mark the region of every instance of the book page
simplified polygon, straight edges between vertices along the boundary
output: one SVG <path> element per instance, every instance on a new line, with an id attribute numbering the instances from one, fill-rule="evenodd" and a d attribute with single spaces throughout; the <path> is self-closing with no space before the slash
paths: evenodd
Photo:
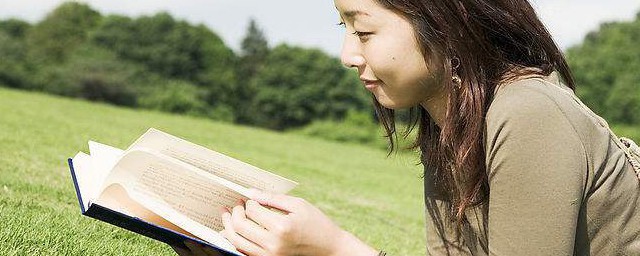
<path id="1" fill-rule="evenodd" d="M 154 209 L 155 212 L 161 213 L 162 217 L 159 215 L 155 215 L 164 220 L 168 221 L 168 225 L 176 227 L 189 227 L 190 233 L 186 231 L 183 233 L 193 237 L 196 237 L 209 243 L 217 246 L 231 252 L 242 255 L 242 253 L 238 252 L 235 247 L 218 232 L 210 229 L 195 221 L 189 218 L 172 208 L 167 204 L 149 197 L 144 194 L 132 193 L 132 196 L 135 197 L 135 200 L 148 209 Z"/>
<path id="2" fill-rule="evenodd" d="M 255 188 L 269 192 L 282 194 L 286 193 L 295 187 L 297 183 L 225 155 L 187 141 L 155 129 L 151 128 L 134 143 L 130 146 L 129 150 L 145 148 L 155 151 L 189 164 L 215 175 L 247 188 Z"/>
<path id="3" fill-rule="evenodd" d="M 146 207 L 130 197 L 124 187 L 119 184 L 112 184 L 105 189 L 100 197 L 96 199 L 94 203 L 129 216 L 138 218 L 155 225 L 163 227 L 188 236 L 195 237 L 194 235 L 188 232 L 155 213 L 151 211 L 149 207 Z"/>
<path id="4" fill-rule="evenodd" d="M 122 186 L 118 184 L 113 184 L 106 187 L 102 193 L 103 197 L 99 198 L 97 196 L 93 197 L 91 194 L 103 185 L 104 180 L 96 179 L 94 169 L 92 165 L 91 156 L 80 151 L 73 159 L 73 166 L 77 184 L 80 192 L 80 198 L 86 211 L 92 203 L 97 203 L 112 210 L 117 211 L 126 215 L 139 218 L 156 225 L 164 227 L 189 236 L 194 236 L 180 228 L 142 206 L 130 198 Z"/>
<path id="5" fill-rule="evenodd" d="M 90 156 L 82 152 L 78 152 L 72 159 L 73 169 L 77 184 L 79 192 L 79 198 L 82 202 L 84 210 L 88 209 L 91 198 L 94 188 L 102 186 L 94 180 L 91 175 L 91 160 Z"/>
<path id="6" fill-rule="evenodd" d="M 118 184 L 122 185 L 131 198 L 160 216 L 187 231 L 206 241 L 224 248 L 229 247 L 223 243 L 229 243 L 217 232 L 223 229 L 220 211 L 221 207 L 231 208 L 247 198 L 245 188 L 180 161 L 152 151 L 137 149 L 126 152 L 108 176 L 105 185 Z"/>
<path id="7" fill-rule="evenodd" d="M 123 150 L 93 141 L 88 142 L 90 153 L 90 159 L 91 163 L 89 172 L 92 182 L 92 187 L 91 187 L 88 195 L 90 199 L 96 199 L 99 195 L 101 191 L 100 190 L 108 175 L 111 170 L 122 156 L 124 152 Z"/>
<path id="8" fill-rule="evenodd" d="M 106 180 L 100 178 L 101 174 L 100 171 L 96 171 L 97 163 L 109 164 L 120 156 L 123 151 L 98 143 L 91 146 L 92 142 L 90 142 L 90 147 L 91 151 L 104 158 L 93 161 L 92 156 L 86 154 L 82 152 L 73 157 L 73 166 L 80 197 L 85 210 L 89 209 L 90 205 L 94 203 L 129 216 L 138 218 L 155 225 L 160 226 L 185 235 L 193 237 L 198 237 L 210 243 L 214 240 L 216 245 L 229 251 L 238 253 L 233 246 L 216 232 L 204 229 L 200 229 L 196 231 L 199 235 L 192 234 L 178 226 L 200 225 L 185 217 L 176 211 L 161 204 L 152 204 L 153 200 L 143 197 L 138 196 L 133 192 L 134 200 L 122 185 L 117 183 L 113 183 L 106 185 L 102 183 Z M 164 207 L 160 212 L 167 212 L 171 213 L 168 219 L 157 214 L 149 209 L 154 209 L 155 212 Z M 102 192 L 100 196 L 91 196 L 96 191 Z M 100 152 L 106 150 L 112 152 Z"/>

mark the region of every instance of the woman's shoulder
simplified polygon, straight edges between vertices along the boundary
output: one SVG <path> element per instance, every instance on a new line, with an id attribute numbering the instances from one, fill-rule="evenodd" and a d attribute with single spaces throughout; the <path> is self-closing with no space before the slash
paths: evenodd
<path id="1" fill-rule="evenodd" d="M 580 103 L 572 90 L 561 82 L 556 72 L 547 77 L 541 77 L 527 78 L 504 84 L 497 89 L 486 116 L 486 131 L 488 137 L 492 137 L 501 132 L 517 130 L 527 130 L 539 128 L 543 126 L 552 127 L 555 132 L 584 141 L 594 137 L 601 137 L 606 134 L 602 132 L 597 116 Z"/>
<path id="2" fill-rule="evenodd" d="M 572 90 L 562 83 L 555 72 L 548 76 L 523 79 L 502 85 L 497 89 L 486 116 L 486 139 L 490 141 L 497 138 L 502 134 L 515 133 L 527 134 L 539 130 L 546 130 L 556 135 L 542 134 L 537 138 L 543 142 L 546 137 L 552 137 L 558 135 L 567 140 L 572 139 L 579 140 L 589 150 L 600 147 L 606 144 L 609 137 L 606 129 L 600 123 L 599 117 L 580 103 Z"/>
<path id="3" fill-rule="evenodd" d="M 560 81 L 554 72 L 551 76 L 545 77 L 532 77 L 518 80 L 500 85 L 495 92 L 487 113 L 487 122 L 503 119 L 505 118 L 531 122 L 539 122 L 547 117 L 556 116 L 569 116 L 576 113 L 572 112 L 582 112 L 578 107 L 572 95 L 574 93 Z"/>

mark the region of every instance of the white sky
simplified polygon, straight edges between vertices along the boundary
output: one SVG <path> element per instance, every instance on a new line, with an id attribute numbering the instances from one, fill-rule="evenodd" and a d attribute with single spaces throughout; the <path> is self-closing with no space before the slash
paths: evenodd
<path id="1" fill-rule="evenodd" d="M 123 14 L 129 16 L 149 15 L 161 11 L 167 11 L 178 19 L 184 19 L 192 23 L 204 23 L 224 39 L 228 46 L 237 49 L 244 34 L 250 17 L 254 17 L 265 32 L 272 46 L 284 42 L 311 47 L 318 47 L 335 56 L 339 55 L 343 30 L 335 25 L 339 19 L 332 0 L 156 0 L 82 0 L 103 14 Z M 565 48 L 580 42 L 587 32 L 595 30 L 602 21 L 632 20 L 640 10 L 640 0 L 531 0 L 538 13 L 561 47 Z M 42 19 L 47 13 L 64 1 L 62 0 L 0 0 L 0 19 L 18 18 L 32 22 Z"/>

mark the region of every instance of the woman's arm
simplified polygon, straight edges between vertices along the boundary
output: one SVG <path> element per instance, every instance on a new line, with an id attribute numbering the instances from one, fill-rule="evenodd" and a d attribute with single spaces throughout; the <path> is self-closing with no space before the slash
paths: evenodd
<path id="1" fill-rule="evenodd" d="M 328 217 L 317 208 L 300 198 L 284 195 L 274 195 L 253 191 L 252 200 L 247 201 L 245 206 L 237 206 L 229 213 L 223 213 L 223 223 L 226 229 L 221 232 L 240 251 L 249 255 L 352 255 L 375 256 L 378 252 L 364 243 L 354 236 L 335 225 Z M 277 209 L 284 213 L 278 213 L 267 208 L 265 206 Z"/>
<path id="2" fill-rule="evenodd" d="M 585 191 L 587 172 L 585 149 L 574 127 L 561 108 L 550 96 L 536 89 L 525 86 L 512 89 L 494 101 L 487 117 L 487 167 L 490 191 L 488 231 L 489 251 L 491 255 L 573 255 L 577 223 Z M 543 84 L 531 86 L 549 86 Z"/>

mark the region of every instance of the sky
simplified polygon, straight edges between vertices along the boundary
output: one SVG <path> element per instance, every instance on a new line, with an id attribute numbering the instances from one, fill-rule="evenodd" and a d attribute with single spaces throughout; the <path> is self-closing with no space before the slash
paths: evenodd
<path id="1" fill-rule="evenodd" d="M 319 48 L 332 55 L 339 56 L 344 30 L 336 25 L 339 19 L 332 0 L 156 0 L 81 0 L 103 14 L 118 14 L 130 16 L 150 15 L 162 11 L 168 12 L 174 17 L 196 24 L 204 24 L 220 35 L 228 46 L 237 51 L 248 26 L 249 19 L 254 18 L 265 33 L 271 46 L 283 43 Z M 599 24 L 606 21 L 631 21 L 640 10 L 640 0 L 531 0 L 532 4 L 560 47 L 564 49 L 580 42 L 588 32 L 597 29 Z M 33 23 L 39 21 L 49 12 L 64 1 L 60 0 L 0 0 L 0 19 L 17 18 Z"/>

